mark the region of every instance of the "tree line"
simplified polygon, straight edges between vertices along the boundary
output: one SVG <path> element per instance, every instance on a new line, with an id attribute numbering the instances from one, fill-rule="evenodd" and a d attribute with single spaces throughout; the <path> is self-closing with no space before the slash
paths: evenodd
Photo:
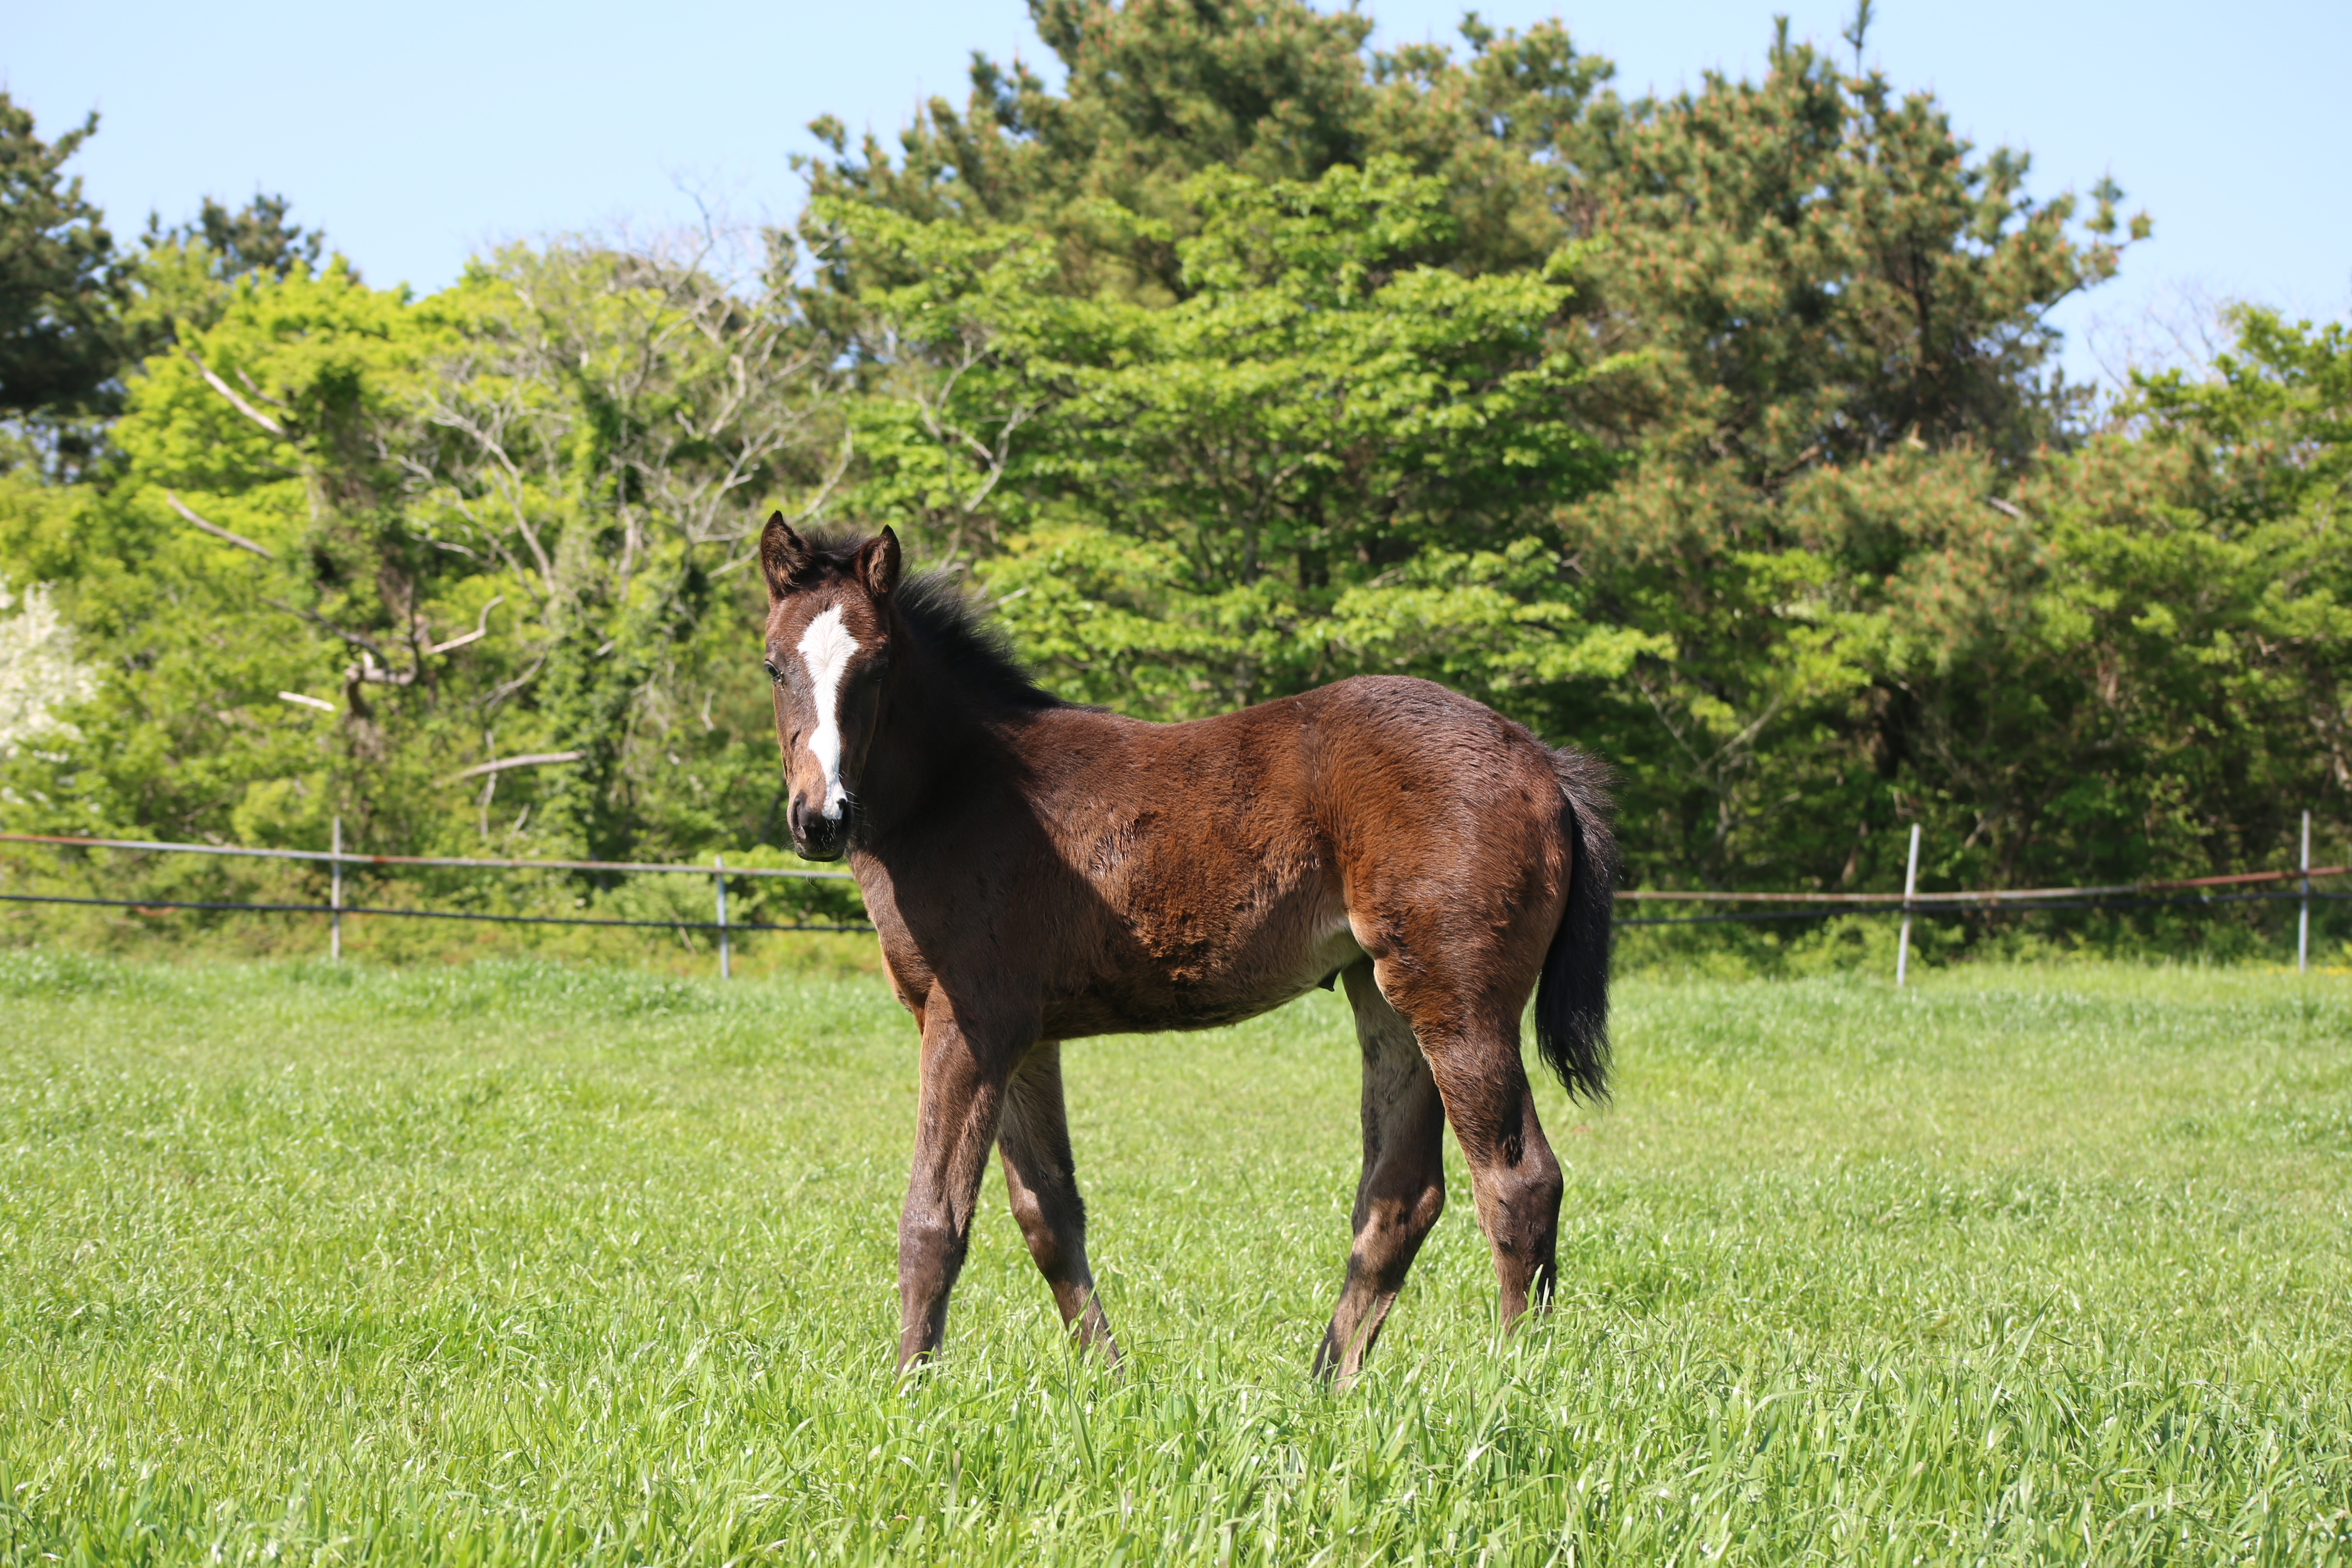
<path id="1" fill-rule="evenodd" d="M 0 484 L 0 815 L 11 828 L 316 846 L 334 816 L 383 851 L 679 858 L 779 841 L 782 796 L 758 650 L 751 539 L 771 509 L 816 526 L 897 528 L 918 563 L 964 574 L 1055 690 L 1154 719 L 1191 718 L 1370 670 L 1441 679 L 1614 765 L 1632 876 L 1649 886 L 1800 889 L 1896 886 L 1908 825 L 1927 827 L 1928 886 L 2103 882 L 2287 865 L 2303 809 L 2340 847 L 2351 749 L 2344 506 L 2352 362 L 2346 329 L 2241 305 L 2211 364 L 2147 374 L 2105 402 L 2063 376 L 2052 307 L 2108 279 L 2147 226 L 2113 184 L 2041 199 L 2022 153 L 1972 148 L 1937 102 L 1843 54 L 1776 31 L 1762 75 L 1630 98 L 1558 22 L 1378 51 L 1367 16 L 1274 0 L 1032 0 L 1063 79 L 976 57 L 964 101 L 932 100 L 889 142 L 816 120 L 805 209 L 788 228 L 633 245 L 572 237 L 504 248 L 428 296 L 375 289 L 271 197 L 119 243 L 65 167 L 95 120 L 45 142 L 26 112 L 0 100 L 0 396 L 7 442 Z"/>

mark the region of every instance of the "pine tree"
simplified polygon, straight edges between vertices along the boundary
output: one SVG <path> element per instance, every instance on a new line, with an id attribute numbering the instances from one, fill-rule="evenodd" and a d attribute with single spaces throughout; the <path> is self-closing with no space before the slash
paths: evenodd
<path id="1" fill-rule="evenodd" d="M 0 416 L 58 417 L 100 413 L 115 405 L 125 348 L 119 318 L 127 292 L 127 268 L 97 206 L 84 196 L 79 176 L 66 176 L 63 167 L 98 129 L 96 113 L 50 142 L 39 138 L 33 114 L 0 90 Z"/>

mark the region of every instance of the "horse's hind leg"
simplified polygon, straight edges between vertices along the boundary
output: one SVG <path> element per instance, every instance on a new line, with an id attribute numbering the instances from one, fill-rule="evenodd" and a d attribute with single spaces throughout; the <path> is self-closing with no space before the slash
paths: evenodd
<path id="1" fill-rule="evenodd" d="M 1095 1289 L 1086 1251 L 1084 1205 L 1076 1186 L 1066 1119 L 1058 1042 L 1045 1041 L 1033 1047 L 1008 1084 L 998 1142 L 1012 1208 L 1031 1254 L 1051 1289 L 1064 1321 L 1082 1344 L 1097 1347 L 1115 1365 L 1118 1354 Z"/>
<path id="2" fill-rule="evenodd" d="M 1342 1383 L 1354 1379 L 1423 1240 L 1443 1210 L 1444 1195 L 1442 1153 L 1444 1110 L 1430 1071 L 1411 1027 L 1378 991 L 1369 961 L 1349 967 L 1344 977 L 1357 1025 L 1363 1060 L 1361 1114 L 1364 1157 L 1353 1216 L 1354 1237 L 1343 1290 L 1316 1359 L 1318 1374 L 1337 1373 Z"/>
<path id="3" fill-rule="evenodd" d="M 1545 1137 L 1520 1057 L 1517 1016 L 1485 1016 L 1481 1008 L 1466 1006 L 1441 1019 L 1424 1019 L 1421 1028 L 1436 1083 L 1472 1175 L 1474 1199 L 1481 1228 L 1489 1241 L 1501 1296 L 1501 1321 L 1506 1330 L 1513 1328 L 1530 1305 L 1548 1306 L 1556 1276 L 1558 1217 L 1564 1184 L 1561 1170 Z"/>

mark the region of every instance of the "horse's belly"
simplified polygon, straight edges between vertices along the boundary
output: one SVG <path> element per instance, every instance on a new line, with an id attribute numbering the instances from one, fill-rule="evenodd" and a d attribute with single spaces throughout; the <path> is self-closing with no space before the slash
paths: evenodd
<path id="1" fill-rule="evenodd" d="M 1046 1037 L 1067 1038 L 1097 1034 L 1220 1026 L 1259 1016 L 1299 995 L 1360 956 L 1339 899 L 1315 867 L 1272 888 L 1252 878 L 1238 878 L 1216 898 L 1143 902 L 1140 907 L 1107 911 L 1103 941 L 1050 990 L 1045 1010 Z"/>

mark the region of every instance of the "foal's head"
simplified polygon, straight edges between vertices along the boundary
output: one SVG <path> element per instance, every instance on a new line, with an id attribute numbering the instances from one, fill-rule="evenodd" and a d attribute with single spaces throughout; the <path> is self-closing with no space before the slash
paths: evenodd
<path id="1" fill-rule="evenodd" d="M 897 620 L 891 605 L 901 570 L 899 544 L 890 529 L 859 545 L 839 545 L 804 541 L 775 514 L 761 537 L 760 558 L 770 597 L 764 649 L 790 795 L 788 824 L 796 850 L 808 859 L 833 860 L 846 851 L 854 825 L 856 786 L 874 737 Z"/>

